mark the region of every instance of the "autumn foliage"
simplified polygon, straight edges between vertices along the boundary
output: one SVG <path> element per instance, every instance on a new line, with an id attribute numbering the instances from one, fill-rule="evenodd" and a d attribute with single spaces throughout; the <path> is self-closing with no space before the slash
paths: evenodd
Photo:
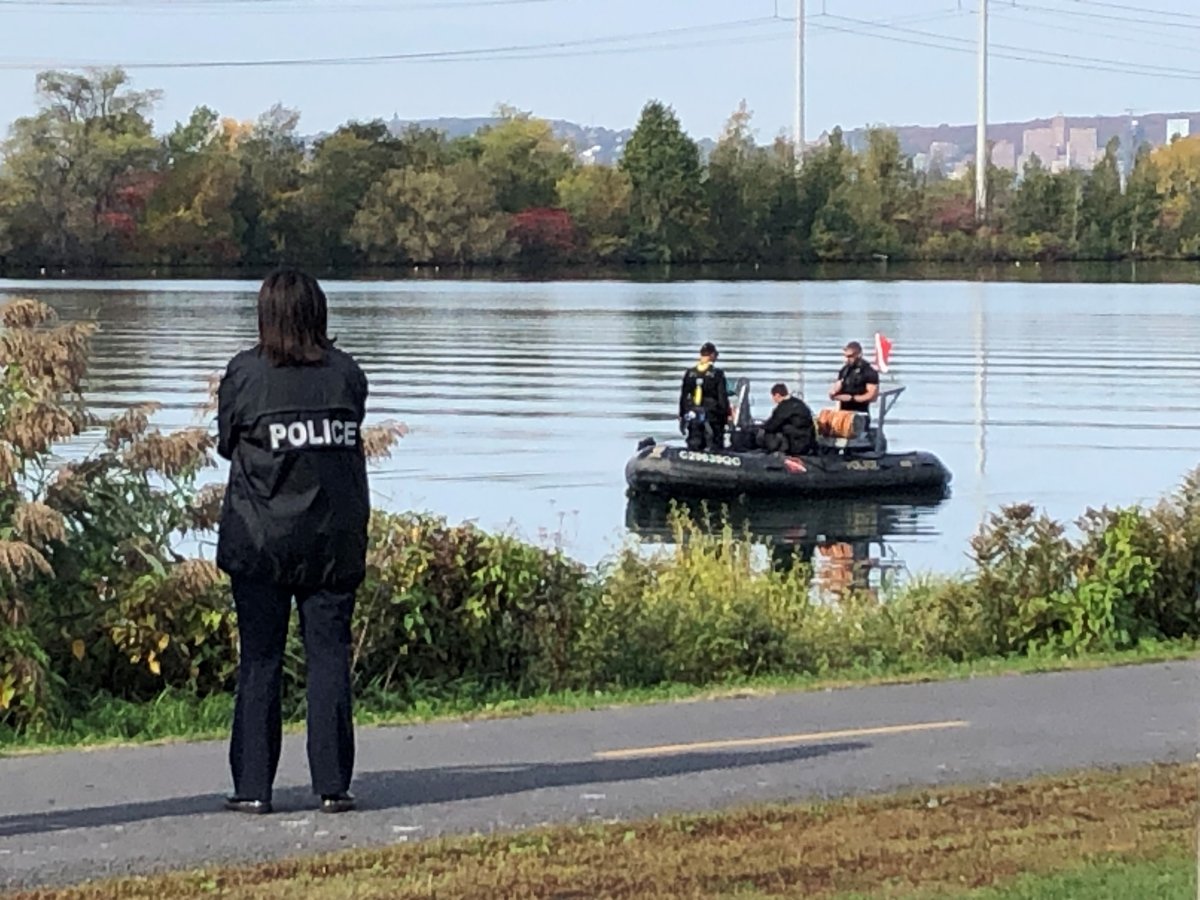
<path id="1" fill-rule="evenodd" d="M 565 260 L 578 248 L 577 230 L 569 213 L 561 209 L 536 208 L 520 212 L 513 217 L 508 235 L 519 245 L 521 259 L 537 262 L 556 262 Z"/>

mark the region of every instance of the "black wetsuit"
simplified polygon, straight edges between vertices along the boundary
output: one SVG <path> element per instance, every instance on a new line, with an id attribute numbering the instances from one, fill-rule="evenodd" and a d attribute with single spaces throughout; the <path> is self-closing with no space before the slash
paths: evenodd
<path id="1" fill-rule="evenodd" d="M 816 431 L 812 412 L 804 401 L 794 396 L 790 396 L 777 403 L 770 416 L 761 427 L 761 448 L 771 452 L 781 451 L 792 456 L 811 454 L 816 450 Z"/>
<path id="2" fill-rule="evenodd" d="M 725 372 L 712 364 L 702 369 L 700 363 L 685 372 L 682 380 L 679 407 L 681 429 L 687 437 L 689 449 L 700 450 L 724 447 L 724 435 L 729 413 L 729 402 Z M 700 400 L 696 402 L 696 389 L 700 389 Z"/>

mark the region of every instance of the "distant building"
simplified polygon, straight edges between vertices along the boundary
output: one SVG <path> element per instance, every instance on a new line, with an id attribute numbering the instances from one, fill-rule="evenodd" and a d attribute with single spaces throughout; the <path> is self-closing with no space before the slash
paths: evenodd
<path id="1" fill-rule="evenodd" d="M 991 161 L 994 166 L 1009 170 L 1016 170 L 1017 157 L 1015 145 L 1010 140 L 1000 140 L 993 144 L 991 152 Z"/>
<path id="2" fill-rule="evenodd" d="M 949 173 L 963 160 L 964 154 L 962 149 L 956 144 L 945 142 L 932 142 L 929 149 L 926 170 L 935 167 L 944 173 Z"/>
<path id="3" fill-rule="evenodd" d="M 1091 169 L 1095 165 L 1099 157 L 1099 152 L 1096 128 L 1070 128 L 1068 138 L 1066 151 L 1066 163 L 1068 167 Z"/>
<path id="4" fill-rule="evenodd" d="M 1026 129 L 1023 134 L 1023 157 L 1027 160 L 1036 155 L 1043 164 L 1048 167 L 1053 162 L 1058 159 L 1065 147 L 1065 128 L 1060 128 L 1052 125 L 1044 128 Z"/>
<path id="5" fill-rule="evenodd" d="M 1190 134 L 1190 118 L 1173 118 L 1166 121 L 1166 135 L 1165 142 L 1169 143 L 1177 137 L 1188 137 Z"/>

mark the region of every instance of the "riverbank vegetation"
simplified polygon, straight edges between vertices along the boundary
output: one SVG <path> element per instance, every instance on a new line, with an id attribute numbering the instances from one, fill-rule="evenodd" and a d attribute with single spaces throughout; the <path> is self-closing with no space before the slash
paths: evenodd
<path id="1" fill-rule="evenodd" d="M 809 683 L 1099 658 L 1133 658 L 1187 652 L 1200 634 L 1195 584 L 1200 583 L 1200 475 L 1197 471 L 1156 507 L 1090 510 L 1072 530 L 1026 505 L 1007 506 L 989 517 L 971 542 L 972 563 L 965 572 L 916 578 L 882 593 L 851 588 L 831 599 L 816 595 L 808 564 L 774 565 L 752 540 L 727 525 L 712 532 L 680 512 L 673 521 L 674 539 L 653 551 L 629 545 L 595 568 L 581 565 L 561 551 L 419 513 L 374 512 L 370 528 L 369 570 L 353 621 L 355 686 L 363 719 L 419 713 L 463 713 L 512 704 L 566 705 L 753 683 Z M 210 561 L 180 556 L 180 538 L 211 535 L 221 500 L 220 487 L 197 488 L 197 478 L 214 461 L 212 432 L 203 426 L 163 434 L 150 425 L 152 407 L 136 407 L 102 421 L 89 412 L 80 389 L 87 371 L 90 323 L 57 323 L 49 307 L 21 299 L 0 310 L 0 743 L 11 746 L 76 739 L 167 737 L 226 722 L 236 667 L 236 624 L 225 578 Z M 303 664 L 295 633 L 285 664 L 289 719 L 302 719 Z M 375 457 L 391 453 L 403 428 L 384 424 L 367 432 L 367 445 Z M 66 440 L 78 451 L 67 462 L 54 455 Z"/>
<path id="2" fill-rule="evenodd" d="M 120 266 L 169 271 L 263 267 L 289 260 L 319 272 L 414 266 L 514 266 L 521 271 L 637 264 L 735 263 L 753 265 L 828 263 L 875 259 L 943 261 L 1193 259 L 1200 253 L 1200 136 L 1155 149 L 1138 148 L 1132 172 L 1123 180 L 1117 163 L 1123 151 L 1114 140 L 1091 171 L 1052 171 L 1034 161 L 1018 175 L 990 165 L 987 175 L 990 215 L 982 226 L 973 219 L 973 173 L 955 179 L 936 169 L 918 172 L 891 131 L 871 129 L 862 147 L 850 148 L 838 129 L 808 153 L 798 173 L 791 144 L 782 138 L 760 145 L 745 106 L 734 112 L 714 149 L 705 156 L 667 104 L 648 102 L 618 165 L 583 165 L 543 119 L 502 107 L 499 124 L 455 140 L 423 127 L 393 133 L 382 121 L 352 122 L 312 139 L 301 137 L 299 111 L 276 106 L 253 121 L 229 120 L 204 105 L 160 136 L 151 118 L 160 92 L 134 89 L 120 69 L 90 73 L 46 72 L 36 77 L 40 111 L 13 123 L 0 155 L 0 271 L 96 272 Z"/>
<path id="3" fill-rule="evenodd" d="M 67 900 L 216 897 L 243 900 L 287 895 L 312 900 L 436 897 L 446 900 L 479 896 L 545 898 L 569 896 L 624 898 L 825 898 L 831 900 L 882 898 L 989 900 L 1122 900 L 1132 897 L 1187 900 L 1195 896 L 1194 818 L 1197 767 L 1193 764 L 1048 778 L 967 789 L 926 789 L 896 796 L 811 805 L 786 805 L 610 825 L 547 828 L 483 838 L 455 838 L 282 861 L 252 867 L 214 868 L 172 875 L 110 881 L 17 894 L 14 900 Z"/>

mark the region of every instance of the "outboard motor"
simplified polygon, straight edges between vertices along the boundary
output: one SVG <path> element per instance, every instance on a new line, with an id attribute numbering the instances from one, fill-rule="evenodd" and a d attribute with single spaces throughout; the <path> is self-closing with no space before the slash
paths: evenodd
<path id="1" fill-rule="evenodd" d="M 734 421 L 735 430 L 753 429 L 754 423 L 751 407 L 750 388 L 750 381 L 745 378 L 739 378 L 736 384 L 735 393 L 735 401 L 736 409 Z"/>
<path id="2" fill-rule="evenodd" d="M 745 451 L 753 449 L 754 445 L 755 424 L 752 416 L 749 379 L 739 378 L 736 384 L 734 398 L 735 411 L 730 444 L 731 448 L 736 451 Z"/>

